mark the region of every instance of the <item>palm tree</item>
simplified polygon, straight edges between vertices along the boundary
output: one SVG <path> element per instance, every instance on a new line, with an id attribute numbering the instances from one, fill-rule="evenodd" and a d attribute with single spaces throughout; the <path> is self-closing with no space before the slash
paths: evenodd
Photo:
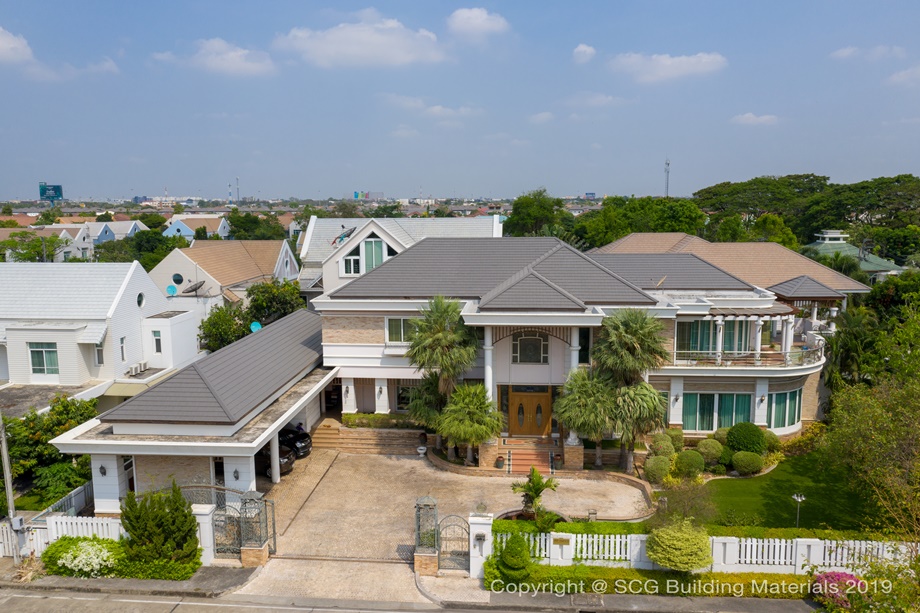
<path id="1" fill-rule="evenodd" d="M 633 309 L 626 309 L 604 318 L 592 354 L 594 365 L 603 374 L 609 376 L 617 387 L 633 385 L 643 380 L 644 373 L 659 368 L 670 358 L 662 333 L 664 329 L 663 324 L 643 310 Z"/>
<path id="2" fill-rule="evenodd" d="M 438 377 L 434 372 L 424 375 L 419 385 L 410 389 L 409 398 L 407 405 L 409 417 L 418 424 L 437 433 L 436 437 L 435 448 L 441 449 L 441 435 L 439 431 L 439 420 L 443 409 L 446 404 L 447 400 L 438 390 Z"/>
<path id="3" fill-rule="evenodd" d="M 563 388 L 563 392 L 553 404 L 554 415 L 567 429 L 595 442 L 595 466 L 602 469 L 602 441 L 607 434 L 614 430 L 614 391 L 607 379 L 599 376 L 592 370 L 580 368 L 571 372 Z"/>
<path id="4" fill-rule="evenodd" d="M 874 355 L 877 321 L 872 312 L 864 307 L 854 307 L 840 313 L 837 317 L 838 328 L 834 335 L 827 337 L 826 351 L 829 355 L 825 373 L 825 385 L 832 390 L 837 389 L 845 383 L 857 384 L 871 382 L 873 367 L 871 360 Z"/>
<path id="5" fill-rule="evenodd" d="M 436 296 L 430 300 L 427 308 L 421 309 L 422 318 L 412 320 L 411 329 L 409 334 L 410 346 L 405 355 L 417 369 L 426 373 L 435 373 L 439 382 L 438 389 L 442 395 L 449 397 L 454 389 L 458 377 L 467 371 L 474 363 L 479 350 L 479 342 L 462 320 L 460 303 L 440 296 Z"/>
<path id="6" fill-rule="evenodd" d="M 474 460 L 473 448 L 499 435 L 505 426 L 504 416 L 496 408 L 495 404 L 488 399 L 485 387 L 481 384 L 466 384 L 455 387 L 446 406 L 438 419 L 438 429 L 449 440 L 449 452 L 451 460 L 455 443 L 467 444 L 467 463 L 472 464 Z"/>
<path id="7" fill-rule="evenodd" d="M 627 474 L 632 474 L 634 470 L 634 446 L 638 438 L 663 427 L 666 423 L 665 416 L 665 401 L 657 390 L 644 381 L 632 386 L 625 386 L 618 389 L 615 396 L 614 422 L 621 437 L 621 465 Z"/>
<path id="8" fill-rule="evenodd" d="M 512 483 L 512 492 L 522 494 L 523 506 L 523 514 L 527 517 L 533 517 L 537 508 L 541 508 L 541 499 L 543 494 L 547 489 L 555 491 L 558 486 L 558 480 L 554 478 L 545 479 L 542 475 L 535 467 L 531 467 L 528 479 L 525 481 L 516 482 Z"/>

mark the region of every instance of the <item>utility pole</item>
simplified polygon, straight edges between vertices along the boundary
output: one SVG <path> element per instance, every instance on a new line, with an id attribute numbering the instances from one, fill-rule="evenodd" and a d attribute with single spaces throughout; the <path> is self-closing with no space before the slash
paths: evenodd
<path id="1" fill-rule="evenodd" d="M 240 203 L 241 201 L 240 196 L 239 177 L 236 177 L 236 182 L 237 202 Z"/>
<path id="2" fill-rule="evenodd" d="M 669 173 L 670 161 L 666 157 L 665 168 L 665 198 L 667 199 L 669 196 Z"/>
<path id="3" fill-rule="evenodd" d="M 12 483 L 12 477 L 5 428 L 1 413 L 0 416 L 0 457 L 0 462 L 2 462 L 5 488 L 8 506 L 8 517 L 14 535 L 13 552 L 13 562 L 17 565 L 21 562 L 19 536 L 15 521 L 15 504 Z"/>

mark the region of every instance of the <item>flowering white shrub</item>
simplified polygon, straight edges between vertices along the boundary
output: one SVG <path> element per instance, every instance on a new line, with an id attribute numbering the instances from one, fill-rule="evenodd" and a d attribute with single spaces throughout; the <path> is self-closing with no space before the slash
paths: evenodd
<path id="1" fill-rule="evenodd" d="M 102 543 L 91 541 L 82 541 L 73 547 L 59 558 L 58 564 L 71 570 L 79 576 L 94 578 L 109 575 L 113 571 L 116 560 L 112 552 Z"/>

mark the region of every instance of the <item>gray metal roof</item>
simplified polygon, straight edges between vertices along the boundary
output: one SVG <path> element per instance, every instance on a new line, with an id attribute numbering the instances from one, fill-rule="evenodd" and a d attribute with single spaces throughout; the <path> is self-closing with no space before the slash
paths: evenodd
<path id="1" fill-rule="evenodd" d="M 818 299 L 839 300 L 845 297 L 843 294 L 806 275 L 802 275 L 767 288 L 778 296 L 789 299 Z"/>
<path id="2" fill-rule="evenodd" d="M 685 253 L 668 254 L 632 253 L 613 253 L 605 254 L 594 252 L 586 256 L 645 290 L 753 290 L 753 286 L 693 254 Z"/>
<path id="3" fill-rule="evenodd" d="M 582 311 L 586 309 L 585 304 L 557 285 L 548 280 L 528 266 L 502 284 L 498 286 L 481 298 L 479 310 L 513 310 L 517 309 L 538 310 L 569 310 Z"/>
<path id="4" fill-rule="evenodd" d="M 306 310 L 299 310 L 232 344 L 219 350 L 184 368 L 168 379 L 128 400 L 100 417 L 101 422 L 236 424 L 254 409 L 319 364 L 322 354 L 321 317 Z"/>
<path id="5" fill-rule="evenodd" d="M 562 302 L 570 309 L 576 304 L 594 303 L 599 304 L 656 304 L 655 300 L 636 287 L 558 239 L 557 238 L 430 238 L 424 240 L 365 275 L 332 292 L 332 298 L 429 298 L 438 294 L 453 298 L 488 299 L 490 308 L 507 308 L 550 309 Z M 526 282 L 525 287 L 543 287 L 539 293 L 530 296 L 512 287 L 529 276 L 532 271 L 539 275 Z M 534 279 L 545 281 L 553 286 L 537 283 Z M 498 299 L 506 290 L 511 292 Z"/>

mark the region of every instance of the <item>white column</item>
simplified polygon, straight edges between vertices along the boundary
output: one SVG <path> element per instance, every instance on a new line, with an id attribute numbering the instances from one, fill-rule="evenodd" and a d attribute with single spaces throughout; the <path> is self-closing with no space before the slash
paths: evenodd
<path id="1" fill-rule="evenodd" d="M 342 378 L 343 409 L 343 413 L 356 413 L 357 411 L 354 378 Z"/>
<path id="2" fill-rule="evenodd" d="M 724 321 L 721 317 L 715 320 L 716 330 L 716 364 L 721 364 L 722 356 L 722 349 L 724 337 Z"/>
<path id="3" fill-rule="evenodd" d="M 811 313 L 811 318 L 812 322 L 816 322 L 817 321 L 818 313 L 818 303 L 813 301 Z"/>
<path id="4" fill-rule="evenodd" d="M 191 510 L 198 524 L 198 533 L 199 545 L 202 549 L 201 558 L 201 562 L 203 566 L 209 566 L 213 563 L 215 546 L 213 526 L 213 517 L 216 507 L 215 505 L 207 504 L 191 504 Z"/>
<path id="5" fill-rule="evenodd" d="M 486 389 L 488 399 L 493 400 L 494 396 L 493 352 L 492 326 L 484 326 L 484 385 Z"/>
<path id="6" fill-rule="evenodd" d="M 668 425 L 672 427 L 682 427 L 683 413 L 682 402 L 683 404 L 683 377 L 672 377 L 670 382 L 669 401 Z"/>
<path id="7" fill-rule="evenodd" d="M 754 406 L 754 423 L 760 426 L 767 426 L 767 418 L 769 386 L 769 380 L 765 378 L 757 378 L 755 386 L 755 390 L 753 402 Z"/>
<path id="8" fill-rule="evenodd" d="M 579 343 L 579 327 L 572 327 L 570 334 L 570 372 L 576 370 L 579 365 L 579 352 L 580 348 Z"/>
<path id="9" fill-rule="evenodd" d="M 118 463 L 117 455 L 108 455 L 92 454 L 91 463 L 95 509 L 95 513 L 120 514 L 120 495 L 119 474 L 122 470 Z"/>
<path id="10" fill-rule="evenodd" d="M 380 414 L 386 414 L 390 412 L 389 402 L 388 383 L 388 379 L 375 379 L 375 386 L 374 390 L 375 398 L 375 413 Z"/>
<path id="11" fill-rule="evenodd" d="M 838 308 L 833 306 L 830 310 L 830 315 L 829 330 L 832 332 L 836 331 L 836 323 L 834 320 L 838 314 Z"/>
<path id="12" fill-rule="evenodd" d="M 469 577 L 480 579 L 484 578 L 484 562 L 493 552 L 493 536 L 492 531 L 493 515 L 485 513 L 474 513 L 469 516 L 469 538 L 470 566 Z"/>
<path id="13" fill-rule="evenodd" d="M 780 350 L 783 354 L 784 359 L 787 351 L 787 345 L 789 333 L 788 319 L 784 316 L 781 320 L 782 331 L 781 332 L 781 339 Z"/>
<path id="14" fill-rule="evenodd" d="M 279 452 L 280 450 L 278 433 L 277 432 L 270 438 L 270 450 L 271 472 L 271 479 L 273 483 L 279 483 L 281 477 Z"/>
<path id="15" fill-rule="evenodd" d="M 763 319 L 759 317 L 756 321 L 754 329 L 755 329 L 754 344 L 755 363 L 758 363 L 760 361 L 761 353 L 761 343 L 763 327 Z"/>

